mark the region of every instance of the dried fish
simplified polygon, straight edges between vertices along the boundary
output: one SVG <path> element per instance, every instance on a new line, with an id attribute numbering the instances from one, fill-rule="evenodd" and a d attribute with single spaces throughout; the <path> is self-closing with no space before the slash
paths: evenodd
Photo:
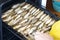
<path id="1" fill-rule="evenodd" d="M 42 20 L 46 15 L 47 14 L 43 14 L 40 18 L 39 20 Z"/>
<path id="2" fill-rule="evenodd" d="M 9 16 L 3 19 L 3 21 L 8 23 L 10 21 L 18 16 L 17 15 L 14 15 L 13 14 L 8 16 Z M 13 15 L 13 16 L 12 16 Z"/>
<path id="3" fill-rule="evenodd" d="M 55 22 L 55 20 L 53 20 L 47 25 L 49 26 L 53 25 Z"/>
<path id="4" fill-rule="evenodd" d="M 25 9 L 27 10 L 31 9 L 32 5 L 30 5 L 30 6 Z"/>
<path id="5" fill-rule="evenodd" d="M 41 29 L 43 27 L 44 23 L 43 21 L 38 27 L 38 29 Z"/>
<path id="6" fill-rule="evenodd" d="M 34 32 L 32 31 L 34 31 L 38 28 L 36 27 L 32 27 L 30 31 L 28 33 L 30 34 Z"/>
<path id="7" fill-rule="evenodd" d="M 15 26 L 14 25 L 13 29 L 17 29 L 23 26 L 19 24 Z"/>
<path id="8" fill-rule="evenodd" d="M 39 12 L 39 9 L 38 9 L 32 14 L 34 15 L 38 14 L 36 13 Z"/>
<path id="9" fill-rule="evenodd" d="M 32 24 L 36 23 L 38 20 L 38 18 L 33 18 L 31 21 Z"/>
<path id="10" fill-rule="evenodd" d="M 20 14 L 26 10 L 23 9 L 19 9 L 21 10 L 17 11 L 17 14 Z"/>
<path id="11" fill-rule="evenodd" d="M 41 11 L 39 11 L 35 13 L 34 16 L 38 16 L 36 15 L 40 14 Z"/>
<path id="12" fill-rule="evenodd" d="M 39 12 L 41 13 L 37 15 L 36 18 L 40 18 L 42 14 L 43 16 L 44 12 L 43 10 L 42 12 Z"/>
<path id="13" fill-rule="evenodd" d="M 36 8 L 32 10 L 31 13 L 32 15 L 37 9 Z"/>
<path id="14" fill-rule="evenodd" d="M 26 5 L 21 8 L 24 9 L 25 9 L 29 7 L 30 5 L 31 4 L 26 4 Z"/>
<path id="15" fill-rule="evenodd" d="M 42 23 L 42 21 L 39 21 L 34 24 L 35 25 L 37 26 Z"/>
<path id="16" fill-rule="evenodd" d="M 26 19 L 22 20 L 19 24 L 20 24 L 24 23 L 28 21 L 28 19 Z"/>
<path id="17" fill-rule="evenodd" d="M 22 7 L 27 4 L 25 3 L 27 2 L 24 2 L 22 3 L 18 6 Z"/>
<path id="18" fill-rule="evenodd" d="M 20 5 L 20 3 L 13 5 L 12 8 L 15 9 L 19 7 L 21 7 L 25 5 L 27 3 L 24 2 L 22 3 Z"/>
<path id="19" fill-rule="evenodd" d="M 43 28 L 38 28 L 37 32 L 38 31 L 41 31 L 39 32 L 44 31 L 42 30 L 48 26 L 45 24 L 41 27 Z"/>
<path id="20" fill-rule="evenodd" d="M 17 17 L 17 15 L 13 15 L 15 16 L 12 16 L 12 18 L 6 21 L 9 23 L 9 22 Z"/>
<path id="21" fill-rule="evenodd" d="M 48 15 L 41 21 L 44 21 L 49 18 L 51 17 Z"/>
<path id="22" fill-rule="evenodd" d="M 11 21 L 10 20 L 14 18 L 10 16 L 3 20 L 5 22 Z"/>
<path id="23" fill-rule="evenodd" d="M 29 12 L 23 17 L 26 18 L 32 13 Z M 34 9 L 34 7 L 30 9 L 30 12 L 33 8 Z"/>
<path id="24" fill-rule="evenodd" d="M 20 7 L 19 7 L 14 10 L 16 14 L 21 8 L 22 7 Z"/>
<path id="25" fill-rule="evenodd" d="M 25 11 L 20 14 L 22 17 L 26 15 L 27 13 L 27 11 Z"/>
<path id="26" fill-rule="evenodd" d="M 48 28 L 44 28 L 41 32 L 43 33 L 48 31 L 48 29 L 49 31 L 51 27 L 46 27 Z"/>
<path id="27" fill-rule="evenodd" d="M 22 20 L 22 16 L 20 19 L 16 20 L 12 20 L 7 24 L 11 26 L 18 24 L 16 23 L 18 23 Z"/>
<path id="28" fill-rule="evenodd" d="M 26 29 L 30 28 L 31 27 L 33 26 L 29 25 L 28 25 Z"/>
<path id="29" fill-rule="evenodd" d="M 47 20 L 45 24 L 49 24 L 52 20 L 51 18 Z"/>
<path id="30" fill-rule="evenodd" d="M 30 28 L 28 28 L 28 29 L 24 31 L 24 33 L 25 35 L 28 34 L 29 30 L 30 32 Z"/>
<path id="31" fill-rule="evenodd" d="M 23 23 L 24 26 L 31 24 L 30 23 L 29 19 L 28 22 Z"/>
<path id="32" fill-rule="evenodd" d="M 18 24 L 13 27 L 13 29 L 17 29 L 21 27 L 26 21 L 27 23 L 27 20 L 22 20 L 22 21 L 18 23 Z M 26 24 L 25 23 L 25 25 L 26 25 Z"/>
<path id="33" fill-rule="evenodd" d="M 32 13 L 29 12 L 23 17 L 26 18 Z"/>
<path id="34" fill-rule="evenodd" d="M 2 15 L 2 19 L 9 16 L 13 10 L 14 9 L 11 9 L 7 11 Z"/>
<path id="35" fill-rule="evenodd" d="M 18 20 L 21 16 L 22 15 L 18 15 L 15 19 L 16 20 Z"/>
<path id="36" fill-rule="evenodd" d="M 45 20 L 44 22 L 46 23 L 50 18 L 46 19 Z"/>
<path id="37" fill-rule="evenodd" d="M 19 3 L 14 5 L 13 4 L 12 8 L 15 9 L 21 5 Z"/>
<path id="38" fill-rule="evenodd" d="M 30 17 L 29 20 L 31 23 L 32 19 L 36 18 L 34 16 L 32 17 Z"/>
<path id="39" fill-rule="evenodd" d="M 26 28 L 28 26 L 24 26 L 20 28 L 16 31 L 20 32 L 23 32 Z"/>
<path id="40" fill-rule="evenodd" d="M 24 34 L 29 34 L 27 33 L 31 30 L 32 26 L 31 24 L 27 26 L 25 32 L 24 30 Z"/>
<path id="41" fill-rule="evenodd" d="M 35 8 L 36 7 L 32 7 L 29 11 L 30 12 L 34 10 Z"/>
<path id="42" fill-rule="evenodd" d="M 30 18 L 35 17 L 31 14 L 27 17 L 30 21 Z"/>

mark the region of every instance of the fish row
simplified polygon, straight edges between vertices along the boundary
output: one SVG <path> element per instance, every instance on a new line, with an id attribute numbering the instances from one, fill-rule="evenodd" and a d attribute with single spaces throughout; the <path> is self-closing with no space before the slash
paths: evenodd
<path id="1" fill-rule="evenodd" d="M 24 2 L 20 4 L 16 4 L 11 7 L 11 9 L 10 9 L 4 13 L 3 14 L 1 18 L 2 18 L 3 22 L 7 23 L 9 25 L 15 30 L 19 33 L 22 33 L 25 37 L 30 38 L 29 40 L 35 39 L 34 38 L 34 36 L 35 32 L 39 31 L 43 33 L 48 31 L 52 28 L 51 27 L 55 22 L 55 20 L 51 17 L 45 13 L 45 12 L 40 9 L 35 7 L 32 5 L 25 2 Z"/>

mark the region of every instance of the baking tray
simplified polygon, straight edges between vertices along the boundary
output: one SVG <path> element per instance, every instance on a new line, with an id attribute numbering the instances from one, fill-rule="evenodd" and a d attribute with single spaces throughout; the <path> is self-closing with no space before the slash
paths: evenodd
<path id="1" fill-rule="evenodd" d="M 28 40 L 20 33 L 18 33 L 14 30 L 8 25 L 2 21 L 1 17 L 3 13 L 9 9 L 15 4 L 19 3 L 26 2 L 30 4 L 35 6 L 36 8 L 40 8 L 40 9 L 45 11 L 46 14 L 50 15 L 53 19 L 58 20 L 60 19 L 60 18 L 59 18 L 47 10 L 41 7 L 42 6 L 40 2 L 42 1 L 40 0 L 9 0 L 5 2 L 0 5 L 0 10 L 1 8 L 0 12 L 1 10 L 0 17 L 0 24 L 1 28 L 0 27 L 1 32 L 0 30 L 1 34 L 0 32 L 2 38 L 2 25 L 8 30 L 16 36 L 22 40 Z"/>

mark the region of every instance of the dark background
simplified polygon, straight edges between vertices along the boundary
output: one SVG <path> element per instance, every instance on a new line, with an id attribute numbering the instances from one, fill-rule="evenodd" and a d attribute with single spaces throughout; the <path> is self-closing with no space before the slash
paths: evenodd
<path id="1" fill-rule="evenodd" d="M 6 1 L 8 0 L 0 0 L 0 4 Z"/>

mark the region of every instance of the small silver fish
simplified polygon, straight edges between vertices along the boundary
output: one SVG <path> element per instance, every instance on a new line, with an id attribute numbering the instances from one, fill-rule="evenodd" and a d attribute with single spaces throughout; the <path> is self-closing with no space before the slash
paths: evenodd
<path id="1" fill-rule="evenodd" d="M 14 9 L 11 9 L 9 10 L 4 13 L 3 14 L 1 18 L 4 18 L 9 16 L 13 10 Z"/>
<path id="2" fill-rule="evenodd" d="M 5 22 L 11 21 L 10 20 L 14 18 L 10 16 L 3 20 Z"/>
<path id="3" fill-rule="evenodd" d="M 31 9 L 32 5 L 30 5 L 30 6 L 25 9 L 27 10 Z"/>
<path id="4" fill-rule="evenodd" d="M 29 28 L 25 30 L 24 33 L 24 34 L 28 34 L 28 33 L 30 30 L 30 28 Z"/>
<path id="5" fill-rule="evenodd" d="M 42 14 L 43 16 L 44 12 L 43 10 L 42 12 L 39 12 L 41 13 L 37 15 L 36 18 L 40 18 Z"/>
<path id="6" fill-rule="evenodd" d="M 41 21 L 44 21 L 49 18 L 51 17 L 48 15 Z"/>
<path id="7" fill-rule="evenodd" d="M 29 25 L 28 24 L 27 29 L 31 27 L 31 25 Z"/>
<path id="8" fill-rule="evenodd" d="M 27 17 L 30 21 L 30 18 L 35 17 L 31 14 Z"/>
<path id="9" fill-rule="evenodd" d="M 32 10 L 31 13 L 32 15 L 37 9 L 36 8 Z"/>
<path id="10" fill-rule="evenodd" d="M 41 11 L 39 11 L 35 13 L 34 16 L 38 16 L 36 15 L 40 14 Z"/>
<path id="11" fill-rule="evenodd" d="M 50 21 L 50 19 L 49 17 L 47 20 L 46 18 L 44 22 L 46 23 L 49 19 Z"/>
<path id="12" fill-rule="evenodd" d="M 26 18 L 30 15 L 30 12 L 28 13 L 23 17 Z"/>
<path id="13" fill-rule="evenodd" d="M 16 15 L 18 16 L 14 19 L 17 20 L 22 16 L 20 15 Z"/>
<path id="14" fill-rule="evenodd" d="M 12 26 L 16 24 L 21 20 L 22 20 L 22 16 L 20 19 L 16 20 L 12 20 L 7 24 L 11 26 Z"/>
<path id="15" fill-rule="evenodd" d="M 46 15 L 47 14 L 43 14 L 40 18 L 39 20 L 42 20 Z"/>
<path id="16" fill-rule="evenodd" d="M 14 10 L 16 14 L 21 8 L 22 7 L 20 7 L 19 7 Z"/>
<path id="17" fill-rule="evenodd" d="M 38 29 L 41 29 L 43 27 L 44 23 L 43 21 L 38 27 Z"/>
<path id="18" fill-rule="evenodd" d="M 53 25 L 55 22 L 55 20 L 53 20 L 47 25 L 49 26 Z"/>
<path id="19" fill-rule="evenodd" d="M 22 20 L 19 24 L 20 24 L 24 23 L 28 21 L 28 19 L 26 19 Z"/>
<path id="20" fill-rule="evenodd" d="M 26 27 L 26 31 L 25 29 L 24 34 L 28 34 L 29 30 L 30 31 L 32 27 L 32 25 L 29 25 Z"/>
<path id="21" fill-rule="evenodd" d="M 47 25 L 45 24 L 42 26 L 43 27 L 37 30 L 41 32 L 45 27 L 46 29 Z"/>
<path id="22" fill-rule="evenodd" d="M 48 28 L 44 28 L 41 32 L 43 33 L 48 31 L 51 27 L 46 27 Z"/>
<path id="23" fill-rule="evenodd" d="M 10 16 L 5 19 L 3 19 L 3 21 L 8 23 L 10 21 L 17 17 L 17 15 L 13 15 L 15 16 Z"/>
<path id="24" fill-rule="evenodd" d="M 5 22 L 8 22 L 18 16 L 13 13 L 12 13 L 7 17 L 3 18 L 4 23 Z"/>
<path id="25" fill-rule="evenodd" d="M 24 9 L 25 9 L 29 7 L 30 5 L 31 4 L 26 4 L 26 5 L 21 8 Z"/>
<path id="26" fill-rule="evenodd" d="M 49 24 L 52 20 L 51 18 L 47 20 L 45 24 Z"/>
<path id="27" fill-rule="evenodd" d="M 27 4 L 25 3 L 27 2 L 24 2 L 22 3 L 18 6 L 22 7 Z"/>
<path id="28" fill-rule="evenodd" d="M 35 15 L 38 11 L 39 13 L 39 9 L 38 9 L 32 14 Z"/>
<path id="29" fill-rule="evenodd" d="M 28 23 L 25 23 L 26 22 L 26 20 L 25 21 L 23 20 L 17 24 L 17 25 L 13 27 L 13 29 L 17 29 L 20 28 L 23 25 L 23 26 L 26 26 Z M 22 21 L 23 23 L 21 23 Z M 24 22 L 23 22 L 24 21 Z"/>
<path id="30" fill-rule="evenodd" d="M 35 25 L 37 26 L 42 23 L 42 21 L 39 21 L 34 24 Z"/>
<path id="31" fill-rule="evenodd" d="M 15 8 L 19 7 L 20 4 L 16 4 L 12 6 L 12 9 L 17 9 Z"/>
<path id="32" fill-rule="evenodd" d="M 28 33 L 30 34 L 34 32 L 32 31 L 35 31 L 37 27 L 32 27 L 30 31 Z"/>
<path id="33" fill-rule="evenodd" d="M 32 7 L 29 11 L 30 12 L 34 10 L 35 8 L 36 7 Z"/>
<path id="34" fill-rule="evenodd" d="M 20 14 L 26 10 L 23 9 L 19 9 L 21 10 L 17 11 L 17 14 Z"/>
<path id="35" fill-rule="evenodd" d="M 13 29 L 17 29 L 21 27 L 22 25 L 19 24 L 19 25 L 14 26 Z"/>
<path id="36" fill-rule="evenodd" d="M 25 2 L 21 3 L 20 5 L 20 3 L 13 5 L 12 8 L 15 9 L 19 7 L 21 7 L 25 5 L 27 3 Z"/>
<path id="37" fill-rule="evenodd" d="M 32 25 L 33 24 L 38 21 L 38 18 L 33 18 L 31 21 Z"/>
<path id="38" fill-rule="evenodd" d="M 20 32 L 23 32 L 26 28 L 28 26 L 25 26 L 20 28 L 16 31 Z"/>
<path id="39" fill-rule="evenodd" d="M 29 18 L 30 23 L 31 22 L 33 18 L 34 19 L 36 17 L 33 16 Z"/>
<path id="40" fill-rule="evenodd" d="M 23 18 L 27 13 L 27 11 L 25 11 L 20 14 Z"/>

